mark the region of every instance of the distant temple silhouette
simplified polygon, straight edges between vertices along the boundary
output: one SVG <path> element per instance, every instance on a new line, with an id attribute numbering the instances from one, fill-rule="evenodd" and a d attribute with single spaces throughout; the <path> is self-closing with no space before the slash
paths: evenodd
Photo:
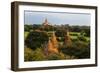
<path id="1" fill-rule="evenodd" d="M 49 25 L 49 21 L 48 23 L 47 17 L 43 23 L 44 26 L 48 26 Z"/>

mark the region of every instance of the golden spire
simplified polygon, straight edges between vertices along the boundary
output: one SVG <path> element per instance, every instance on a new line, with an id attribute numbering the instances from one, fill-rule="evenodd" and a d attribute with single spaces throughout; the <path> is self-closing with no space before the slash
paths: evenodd
<path id="1" fill-rule="evenodd" d="M 50 39 L 49 38 L 48 44 L 48 48 L 49 50 L 53 49 L 53 45 Z"/>
<path id="2" fill-rule="evenodd" d="M 52 43 L 54 47 L 54 48 L 58 48 L 58 43 L 54 30 L 51 38 Z"/>
<path id="3" fill-rule="evenodd" d="M 56 38 L 55 33 L 53 33 L 51 38 L 49 40 L 47 44 L 48 53 L 58 53 L 58 43 Z"/>
<path id="4" fill-rule="evenodd" d="M 58 50 L 54 48 L 54 45 L 53 45 L 51 40 L 49 39 L 47 47 L 48 49 L 48 53 L 58 53 Z"/>

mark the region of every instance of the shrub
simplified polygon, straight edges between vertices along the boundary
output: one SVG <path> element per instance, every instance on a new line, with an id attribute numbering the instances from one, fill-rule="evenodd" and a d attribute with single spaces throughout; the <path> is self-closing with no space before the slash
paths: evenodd
<path id="1" fill-rule="evenodd" d="M 85 32 L 83 31 L 81 31 L 80 35 L 78 37 L 79 40 L 87 42 L 87 39 L 85 37 Z"/>
<path id="2" fill-rule="evenodd" d="M 53 53 L 48 56 L 48 60 L 61 60 L 65 59 L 65 57 L 63 53 L 55 54 L 57 53 Z"/>
<path id="3" fill-rule="evenodd" d="M 32 57 L 32 61 L 40 61 L 45 60 L 45 56 L 41 48 L 36 49 L 33 53 Z"/>
<path id="4" fill-rule="evenodd" d="M 58 49 L 66 55 L 74 56 L 76 58 L 80 58 L 78 59 L 85 58 L 89 58 L 90 56 L 90 45 L 81 41 L 77 41 L 75 42 L 69 47 L 63 46 L 59 48 L 61 49 Z"/>
<path id="5" fill-rule="evenodd" d="M 74 33 L 70 33 L 71 36 L 78 36 L 78 34 L 76 33 L 72 34 Z"/>
<path id="6" fill-rule="evenodd" d="M 24 51 L 24 61 L 32 61 L 33 50 L 29 48 L 25 48 Z"/>
<path id="7" fill-rule="evenodd" d="M 33 51 L 32 49 L 26 48 L 25 49 L 24 56 L 24 60 L 27 61 L 40 61 L 45 60 L 45 56 L 41 48 L 39 48 Z"/>
<path id="8" fill-rule="evenodd" d="M 83 36 L 78 36 L 78 39 L 82 41 L 85 41 L 86 43 L 87 39 Z"/>

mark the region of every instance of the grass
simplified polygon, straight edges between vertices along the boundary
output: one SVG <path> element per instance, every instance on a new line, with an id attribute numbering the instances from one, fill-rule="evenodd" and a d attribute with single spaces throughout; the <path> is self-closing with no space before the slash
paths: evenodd
<path id="1" fill-rule="evenodd" d="M 90 37 L 85 37 L 87 41 L 90 41 Z"/>
<path id="2" fill-rule="evenodd" d="M 77 36 L 71 36 L 71 39 L 77 39 Z"/>
<path id="3" fill-rule="evenodd" d="M 81 34 L 78 32 L 70 32 L 71 38 L 73 39 L 77 39 L 77 36 Z M 88 42 L 90 39 L 90 37 L 86 37 L 84 36 Z"/>
<path id="4" fill-rule="evenodd" d="M 81 33 L 77 32 L 70 32 L 70 35 L 79 35 Z"/>
<path id="5" fill-rule="evenodd" d="M 69 34 L 71 35 L 71 39 L 77 39 L 77 36 L 81 34 L 78 32 L 70 32 Z"/>

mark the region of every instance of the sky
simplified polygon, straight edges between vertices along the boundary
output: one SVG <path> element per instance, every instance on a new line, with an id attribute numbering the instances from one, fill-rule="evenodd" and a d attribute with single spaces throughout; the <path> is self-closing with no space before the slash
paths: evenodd
<path id="1" fill-rule="evenodd" d="M 55 24 L 58 25 L 65 24 L 74 25 L 78 25 L 83 26 L 81 25 L 89 26 L 91 23 L 90 24 L 91 20 L 91 15 L 88 13 L 78 13 L 64 12 L 47 12 L 43 11 L 45 12 L 41 11 L 42 12 L 36 11 L 24 11 L 24 23 L 27 24 L 42 24 L 45 20 L 46 18 L 50 24 L 55 25 Z"/>

